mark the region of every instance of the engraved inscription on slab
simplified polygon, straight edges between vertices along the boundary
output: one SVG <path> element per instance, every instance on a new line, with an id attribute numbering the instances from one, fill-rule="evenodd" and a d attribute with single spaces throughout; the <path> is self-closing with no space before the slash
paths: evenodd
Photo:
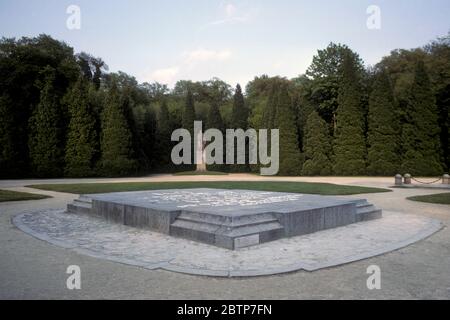
<path id="1" fill-rule="evenodd" d="M 141 199 L 152 203 L 175 202 L 181 203 L 177 207 L 181 209 L 200 206 L 209 206 L 213 207 L 239 205 L 242 206 L 247 206 L 285 202 L 298 200 L 304 195 L 298 194 L 279 194 L 271 192 L 262 192 L 242 191 L 238 192 L 229 190 L 231 191 L 221 191 L 213 193 L 209 192 L 201 192 L 181 191 L 176 193 L 172 192 L 155 192 Z"/>

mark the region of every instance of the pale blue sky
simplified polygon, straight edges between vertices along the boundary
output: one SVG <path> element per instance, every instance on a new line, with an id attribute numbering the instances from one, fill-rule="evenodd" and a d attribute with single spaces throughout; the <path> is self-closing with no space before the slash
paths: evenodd
<path id="1" fill-rule="evenodd" d="M 243 85 L 257 75 L 265 74 L 292 77 L 304 73 L 317 49 L 326 47 L 330 41 L 344 43 L 360 54 L 366 64 L 374 64 L 393 49 L 418 47 L 450 31 L 450 0 L 286 0 L 234 0 L 227 1 L 213 0 L 5 0 L 0 0 L 0 36 L 11 37 L 34 36 L 44 32 L 73 46 L 76 52 L 85 51 L 103 58 L 113 71 L 121 70 L 133 75 L 140 81 L 161 81 L 171 85 L 179 79 L 206 80 L 216 76 L 234 85 L 239 82 Z M 66 26 L 67 15 L 66 10 L 71 3 L 81 8 L 81 30 L 69 30 Z M 381 10 L 381 30 L 369 30 L 365 24 L 369 15 L 365 12 L 369 5 L 378 5 Z"/>

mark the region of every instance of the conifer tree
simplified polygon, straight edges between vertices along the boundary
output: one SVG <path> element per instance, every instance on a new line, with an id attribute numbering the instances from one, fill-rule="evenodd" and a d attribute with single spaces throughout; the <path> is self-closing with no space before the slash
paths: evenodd
<path id="1" fill-rule="evenodd" d="M 157 134 L 156 133 L 157 139 L 156 143 L 157 147 L 157 152 L 159 159 L 159 165 L 165 168 L 170 164 L 170 155 L 172 142 L 171 141 L 171 130 L 170 117 L 168 109 L 167 102 L 164 100 L 161 105 L 158 119 Z"/>
<path id="2" fill-rule="evenodd" d="M 232 115 L 232 126 L 237 129 L 241 129 L 246 130 L 248 126 L 248 111 L 245 105 L 244 98 L 242 92 L 241 86 L 238 84 L 235 91 L 233 104 Z"/>
<path id="3" fill-rule="evenodd" d="M 208 112 L 207 119 L 206 128 L 209 129 L 211 128 L 220 130 L 222 133 L 224 130 L 224 123 L 219 109 L 217 105 L 218 104 L 213 103 L 210 107 Z"/>
<path id="4" fill-rule="evenodd" d="M 29 140 L 30 160 L 33 173 L 39 177 L 57 177 L 62 175 L 64 152 L 64 142 L 60 140 L 62 136 L 61 113 L 61 109 L 55 89 L 55 70 L 50 67 L 46 67 L 41 74 L 42 78 L 37 85 L 40 87 L 40 100 L 30 119 L 30 133 Z"/>
<path id="5" fill-rule="evenodd" d="M 270 89 L 269 92 L 269 96 L 267 100 L 267 103 L 263 111 L 263 125 L 266 129 L 270 129 L 274 128 L 275 124 L 276 114 L 277 104 L 276 106 L 278 94 L 277 96 L 277 91 L 279 88 L 279 84 L 272 84 Z"/>
<path id="6" fill-rule="evenodd" d="M 416 66 L 414 80 L 409 95 L 405 112 L 405 122 L 402 127 L 402 151 L 403 155 L 402 168 L 402 172 L 414 175 L 441 175 L 443 170 L 440 161 L 440 157 L 442 153 L 440 147 L 440 130 L 437 117 L 437 109 L 435 100 L 428 75 L 425 68 L 423 61 L 419 61 Z"/>
<path id="7" fill-rule="evenodd" d="M 196 119 L 195 107 L 194 98 L 192 93 L 191 90 L 188 90 L 186 98 L 185 106 L 184 111 L 182 117 L 182 125 L 184 129 L 187 129 L 193 136 L 194 126 L 194 122 Z"/>
<path id="8" fill-rule="evenodd" d="M 216 103 L 213 103 L 210 107 L 208 112 L 206 125 L 206 129 L 217 129 L 221 131 L 223 133 L 225 132 L 225 128 L 223 120 L 219 109 Z M 225 169 L 224 165 L 218 164 L 214 164 L 212 165 L 208 165 L 208 169 L 214 171 L 214 170 L 219 171 L 224 171 Z M 224 157 L 223 162 L 225 163 L 226 159 L 225 160 L 225 154 Z M 225 150 L 225 146 L 223 144 L 223 150 Z"/>
<path id="9" fill-rule="evenodd" d="M 101 152 L 101 158 L 100 162 L 101 170 L 104 175 L 115 176 L 125 175 L 131 173 L 135 168 L 135 162 L 132 158 L 132 137 L 121 101 L 116 83 L 113 83 L 107 96 L 102 114 Z"/>
<path id="10" fill-rule="evenodd" d="M 94 163 L 94 159 L 98 149 L 95 119 L 89 100 L 88 92 L 88 84 L 84 78 L 80 77 L 68 93 L 66 100 L 70 116 L 69 128 L 65 157 L 65 175 L 73 177 L 85 177 L 93 174 Z"/>
<path id="11" fill-rule="evenodd" d="M 278 175 L 289 176 L 299 175 L 303 164 L 302 157 L 298 145 L 298 139 L 295 114 L 293 110 L 292 101 L 288 91 L 287 85 L 280 85 L 277 100 L 277 110 L 276 114 L 275 127 L 280 130 L 279 143 L 279 153 L 280 159 Z"/>
<path id="12" fill-rule="evenodd" d="M 233 102 L 231 118 L 231 127 L 235 129 L 241 129 L 245 131 L 248 127 L 248 112 L 242 92 L 241 85 L 237 84 L 233 98 Z M 247 140 L 245 143 L 245 148 L 246 152 L 245 157 L 245 164 L 237 164 L 237 157 L 238 159 L 237 151 L 237 147 L 235 144 L 234 159 L 234 164 L 230 166 L 230 171 L 235 172 L 245 172 L 249 171 L 249 143 Z"/>
<path id="13" fill-rule="evenodd" d="M 304 149 L 306 158 L 303 168 L 302 175 L 329 175 L 332 173 L 331 152 L 332 152 L 331 137 L 329 133 L 329 129 L 327 124 L 315 110 L 308 115 L 305 131 Z"/>
<path id="14" fill-rule="evenodd" d="M 15 172 L 16 165 L 16 161 L 18 161 L 18 155 L 15 148 L 14 137 L 14 130 L 15 132 L 13 113 L 12 109 L 13 105 L 12 100 L 5 94 L 0 97 L 0 177 L 12 177 L 16 176 L 19 172 Z"/>
<path id="15" fill-rule="evenodd" d="M 364 123 L 363 114 L 361 106 L 361 90 L 359 84 L 360 80 L 358 76 L 356 62 L 350 55 L 346 55 L 342 64 L 342 79 L 339 90 L 338 99 L 338 106 L 336 114 L 336 126 L 334 144 L 333 148 L 334 154 L 334 161 L 333 170 L 335 175 L 356 175 L 365 174 L 365 167 L 366 145 L 364 133 Z"/>
<path id="16" fill-rule="evenodd" d="M 368 141 L 367 172 L 372 175 L 384 175 L 391 176 L 396 174 L 398 170 L 400 161 L 398 143 L 399 145 L 399 129 L 395 103 L 392 90 L 386 70 L 382 70 L 376 75 L 369 101 L 368 126 Z"/>

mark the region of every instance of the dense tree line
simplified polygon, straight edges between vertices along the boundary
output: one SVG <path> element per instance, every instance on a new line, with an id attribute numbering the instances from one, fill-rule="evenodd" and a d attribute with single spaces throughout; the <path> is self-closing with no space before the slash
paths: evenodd
<path id="1" fill-rule="evenodd" d="M 118 176 L 192 169 L 192 166 L 175 167 L 171 162 L 170 155 L 174 143 L 171 139 L 172 130 L 182 127 L 192 131 L 194 120 L 201 120 L 205 128 L 227 129 L 276 128 L 280 130 L 280 175 L 390 175 L 409 172 L 414 175 L 440 175 L 450 167 L 450 107 L 450 35 L 432 42 L 424 47 L 411 50 L 395 50 L 374 66 L 365 67 L 359 55 L 346 46 L 332 43 L 327 48 L 318 51 L 306 73 L 294 79 L 265 76 L 255 77 L 243 91 L 239 84 L 235 88 L 217 78 L 204 82 L 178 81 L 172 90 L 160 83 L 138 83 L 135 78 L 122 72 L 110 73 L 106 64 L 102 59 L 83 52 L 76 55 L 71 47 L 46 35 L 33 38 L 0 40 L 0 178 L 39 177 L 57 177 Z M 209 169 L 235 172 L 256 171 L 259 165 L 212 165 Z"/>

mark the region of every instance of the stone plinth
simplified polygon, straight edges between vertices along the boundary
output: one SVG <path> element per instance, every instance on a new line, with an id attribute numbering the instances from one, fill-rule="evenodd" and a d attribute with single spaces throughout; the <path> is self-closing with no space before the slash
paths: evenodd
<path id="1" fill-rule="evenodd" d="M 346 200 L 315 195 L 242 190 L 204 189 L 183 189 L 114 193 L 82 196 L 67 208 L 69 212 L 92 214 L 112 222 L 139 228 L 152 230 L 233 250 L 283 238 L 302 235 L 381 217 L 381 211 L 364 200 Z"/>

